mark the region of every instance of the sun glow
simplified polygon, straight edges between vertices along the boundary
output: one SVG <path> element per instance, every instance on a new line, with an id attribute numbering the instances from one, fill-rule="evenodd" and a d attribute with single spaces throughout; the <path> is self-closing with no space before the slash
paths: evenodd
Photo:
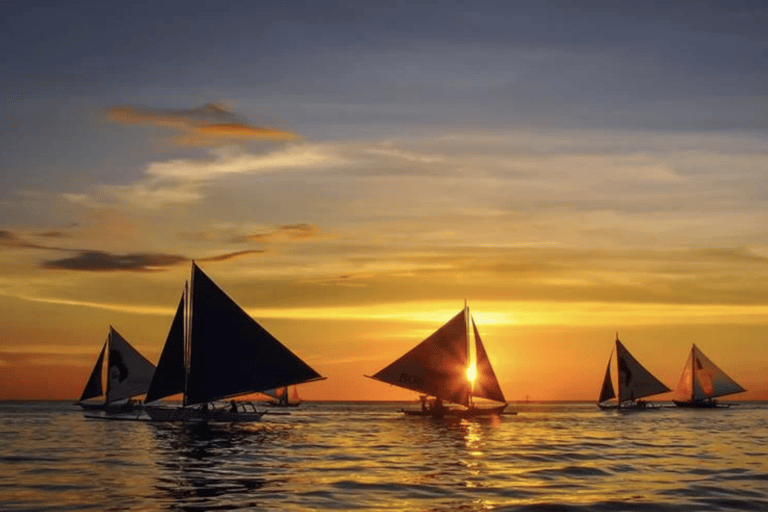
<path id="1" fill-rule="evenodd" d="M 467 368 L 467 378 L 470 382 L 474 382 L 476 378 L 477 375 L 476 366 L 473 364 Z"/>

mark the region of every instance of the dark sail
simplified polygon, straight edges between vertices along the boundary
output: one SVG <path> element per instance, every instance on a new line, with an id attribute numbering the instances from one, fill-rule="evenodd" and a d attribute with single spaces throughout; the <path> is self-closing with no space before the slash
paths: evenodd
<path id="1" fill-rule="evenodd" d="M 476 379 L 472 394 L 474 397 L 485 398 L 501 402 L 506 402 L 506 401 L 492 366 L 485 350 L 476 326 L 473 319 L 472 322 L 476 346 Z"/>
<path id="2" fill-rule="evenodd" d="M 610 370 L 610 366 L 612 355 L 610 355 L 602 387 L 598 401 L 598 404 L 616 397 L 612 381 Z"/>
<path id="3" fill-rule="evenodd" d="M 82 401 L 103 395 L 102 378 L 102 370 L 104 357 L 108 342 L 105 343 L 94 367 L 79 401 Z"/>
<path id="4" fill-rule="evenodd" d="M 449 402 L 465 405 L 469 405 L 469 382 L 467 378 L 468 354 L 467 328 L 465 311 L 462 311 L 430 336 L 398 359 L 371 377 L 375 379 L 407 389 L 437 397 Z"/>
<path id="5" fill-rule="evenodd" d="M 649 372 L 645 367 L 640 364 L 617 338 L 616 341 L 616 348 L 618 368 L 618 380 L 619 402 L 632 401 L 645 397 L 670 391 L 670 389 Z"/>
<path id="6" fill-rule="evenodd" d="M 184 315 L 185 297 L 182 295 L 155 372 L 145 399 L 148 403 L 169 396 L 183 392 L 185 383 L 184 338 Z"/>
<path id="7" fill-rule="evenodd" d="M 193 263 L 189 333 L 190 352 L 185 401 L 188 405 L 315 380 L 323 378 L 255 321 Z"/>

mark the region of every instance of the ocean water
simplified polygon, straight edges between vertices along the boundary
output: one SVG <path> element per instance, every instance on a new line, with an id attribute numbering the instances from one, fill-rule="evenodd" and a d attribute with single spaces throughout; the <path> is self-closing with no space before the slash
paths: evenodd
<path id="1" fill-rule="evenodd" d="M 256 424 L 193 426 L 85 419 L 80 409 L 63 402 L 0 402 L 0 511 L 99 511 L 318 510 L 692 511 L 768 510 L 768 403 L 744 403 L 730 409 L 710 410 L 666 409 L 632 413 L 601 412 L 592 404 L 522 404 L 512 406 L 520 414 L 493 419 L 458 420 L 406 417 L 396 411 L 404 404 L 382 403 L 308 403 L 286 416 L 268 415 Z"/>

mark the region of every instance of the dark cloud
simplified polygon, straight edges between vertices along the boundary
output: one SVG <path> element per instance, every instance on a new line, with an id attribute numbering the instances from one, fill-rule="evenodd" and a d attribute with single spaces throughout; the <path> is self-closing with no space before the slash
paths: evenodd
<path id="1" fill-rule="evenodd" d="M 59 231 L 47 231 L 49 232 L 38 233 L 37 236 L 47 238 L 71 238 L 71 234 Z"/>
<path id="2" fill-rule="evenodd" d="M 239 251 L 206 258 L 202 258 L 197 260 L 203 262 L 216 262 L 225 261 L 248 256 L 267 253 L 267 250 L 242 250 L 244 251 Z"/>
<path id="3" fill-rule="evenodd" d="M 249 125 L 234 113 L 230 112 L 221 104 L 211 103 L 192 109 L 169 109 L 143 108 L 123 105 L 107 108 L 107 115 L 112 121 L 129 124 L 143 124 L 178 130 L 184 133 L 175 139 L 176 143 L 182 145 L 214 145 L 229 142 L 234 139 L 245 140 L 292 140 L 298 138 L 296 134 L 276 128 Z"/>
<path id="4" fill-rule="evenodd" d="M 185 256 L 150 253 L 137 253 L 121 255 L 117 255 L 99 251 L 81 251 L 76 256 L 55 260 L 49 260 L 42 263 L 42 267 L 48 269 L 69 270 L 99 272 L 120 271 L 145 272 L 158 271 L 190 260 Z"/>
<path id="5" fill-rule="evenodd" d="M 0 230 L 0 246 L 19 248 L 39 249 L 62 250 L 61 248 L 49 247 L 28 242 L 20 238 L 15 234 L 9 231 Z"/>

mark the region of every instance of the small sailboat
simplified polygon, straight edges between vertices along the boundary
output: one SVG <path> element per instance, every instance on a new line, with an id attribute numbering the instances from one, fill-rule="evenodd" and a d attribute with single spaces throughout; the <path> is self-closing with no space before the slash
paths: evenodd
<path id="1" fill-rule="evenodd" d="M 601 409 L 636 410 L 652 407 L 642 398 L 670 391 L 668 387 L 660 381 L 638 362 L 620 341 L 617 333 L 615 343 L 618 377 L 617 381 L 618 395 L 614 389 L 611 374 L 611 363 L 613 355 L 613 350 L 610 356 L 597 405 Z M 617 399 L 616 403 L 609 403 L 613 398 Z"/>
<path id="2" fill-rule="evenodd" d="M 507 405 L 506 401 L 486 352 L 474 321 L 466 304 L 464 309 L 422 342 L 398 359 L 369 378 L 421 393 L 422 410 L 403 410 L 405 414 L 438 417 L 447 415 L 465 417 L 500 415 Z M 473 328 L 476 360 L 474 365 L 470 364 L 469 328 L 470 322 Z M 473 398 L 481 398 L 503 403 L 492 407 L 480 408 L 474 403 Z M 443 402 L 463 406 L 459 408 L 447 408 Z M 435 397 L 429 402 L 429 397 Z"/>
<path id="3" fill-rule="evenodd" d="M 98 410 L 110 413 L 129 413 L 141 408 L 141 404 L 132 398 L 147 393 L 156 367 L 142 355 L 111 326 L 108 337 L 98 357 L 89 379 L 79 400 L 76 404 L 86 410 L 94 411 Z M 102 376 L 105 353 L 107 357 L 107 366 L 106 379 Z M 104 402 L 90 400 L 104 395 Z M 104 390 L 102 380 L 106 380 L 106 394 Z"/>
<path id="4" fill-rule="evenodd" d="M 694 343 L 672 400 L 678 407 L 712 408 L 720 406 L 727 407 L 727 405 L 719 404 L 716 398 L 746 391 L 743 387 L 738 384 L 703 354 Z"/>
<path id="5" fill-rule="evenodd" d="M 145 410 L 153 421 L 229 422 L 258 421 L 264 413 L 249 403 L 231 401 L 227 406 L 217 406 L 215 402 L 246 394 L 323 379 L 318 373 L 287 348 L 246 313 L 193 262 L 191 279 L 181 298 L 146 398 L 147 403 L 176 394 L 183 394 L 183 403 L 181 407 L 145 405 Z"/>
<path id="6" fill-rule="evenodd" d="M 300 405 L 302 401 L 299 396 L 296 386 L 292 386 L 290 393 L 288 385 L 283 387 L 268 390 L 262 393 L 272 399 L 265 403 L 270 406 L 281 407 L 296 407 Z"/>

